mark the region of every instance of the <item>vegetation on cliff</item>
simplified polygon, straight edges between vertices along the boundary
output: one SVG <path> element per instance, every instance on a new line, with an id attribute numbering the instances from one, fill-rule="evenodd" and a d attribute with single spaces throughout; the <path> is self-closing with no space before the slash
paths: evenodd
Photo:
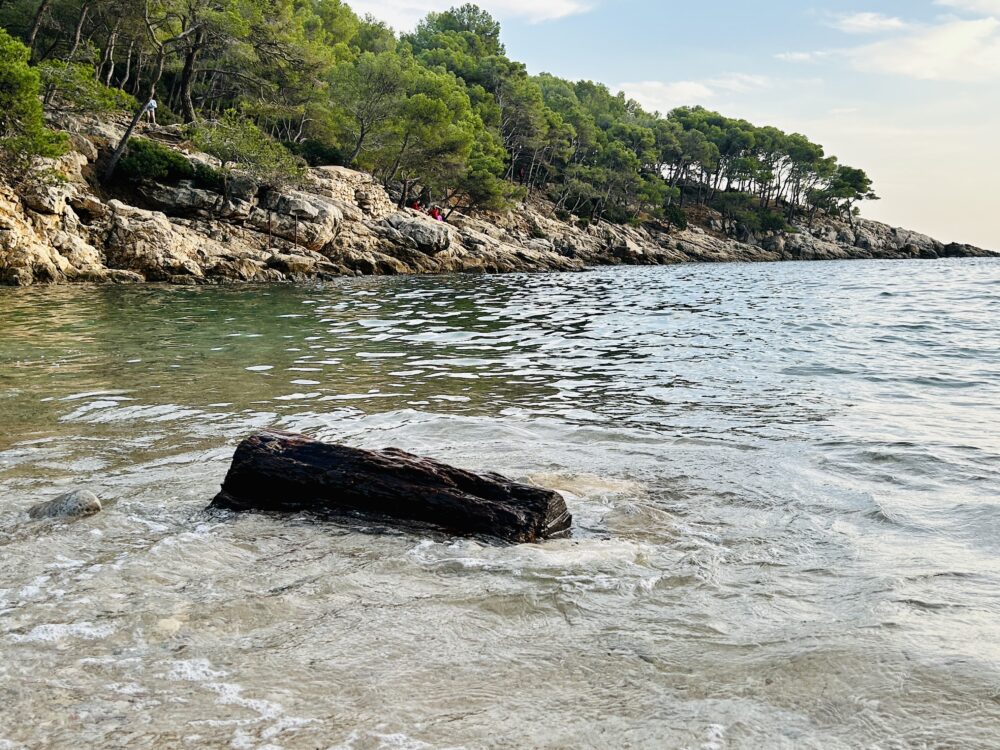
<path id="1" fill-rule="evenodd" d="M 506 55 L 497 21 L 473 4 L 428 15 L 412 33 L 399 35 L 372 17 L 360 18 L 341 0 L 5 0 L 0 6 L 0 60 L 0 155 L 9 174 L 18 170 L 15 161 L 58 153 L 61 140 L 42 127 L 42 112 L 131 109 L 135 124 L 149 99 L 156 98 L 160 122 L 185 122 L 192 141 L 221 160 L 224 183 L 232 170 L 249 171 L 265 183 L 294 180 L 300 158 L 312 164 L 340 164 L 366 170 L 383 182 L 402 203 L 418 196 L 451 209 L 498 208 L 534 192 L 550 198 L 559 217 L 623 223 L 650 219 L 682 226 L 684 205 L 707 203 L 751 231 L 782 229 L 789 222 L 820 211 L 852 218 L 860 201 L 875 198 L 867 174 L 842 164 L 804 136 L 758 126 L 697 107 L 654 114 L 598 82 L 570 82 L 547 74 L 533 75 Z M 105 169 L 109 175 L 123 156 L 127 171 L 186 169 L 164 163 L 140 139 L 120 147 Z"/>

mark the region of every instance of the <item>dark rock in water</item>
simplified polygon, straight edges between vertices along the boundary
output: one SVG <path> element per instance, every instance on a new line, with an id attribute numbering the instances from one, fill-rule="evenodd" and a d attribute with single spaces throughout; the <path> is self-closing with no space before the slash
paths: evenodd
<path id="1" fill-rule="evenodd" d="M 96 514 L 102 510 L 101 503 L 95 494 L 86 490 L 76 490 L 59 496 L 52 500 L 33 506 L 28 512 L 32 519 L 67 517 L 81 517 Z"/>
<path id="2" fill-rule="evenodd" d="M 358 512 L 384 519 L 428 523 L 461 535 L 492 536 L 514 542 L 533 542 L 568 532 L 572 520 L 562 496 L 556 492 L 516 482 L 495 473 L 477 474 L 398 450 L 370 451 L 319 442 L 303 436 L 267 430 L 245 439 L 238 447 L 220 493 L 211 501 L 212 508 L 289 512 Z"/>

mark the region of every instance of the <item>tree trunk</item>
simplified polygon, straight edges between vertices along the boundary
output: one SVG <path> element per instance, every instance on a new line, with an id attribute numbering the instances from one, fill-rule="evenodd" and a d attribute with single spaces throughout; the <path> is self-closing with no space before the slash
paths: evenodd
<path id="1" fill-rule="evenodd" d="M 367 136 L 366 128 L 362 125 L 359 130 L 359 134 L 351 155 L 347 163 L 347 167 L 352 167 L 360 154 L 365 140 Z"/>
<path id="2" fill-rule="evenodd" d="M 109 182 L 117 166 L 127 147 L 128 143 L 146 108 L 155 95 L 156 88 L 162 76 L 165 62 L 165 50 L 161 48 L 157 56 L 157 62 L 147 90 L 147 95 L 143 100 L 126 131 L 111 157 L 103 175 L 103 182 Z"/>
<path id="3" fill-rule="evenodd" d="M 38 8 L 34 16 L 29 32 L 27 41 L 32 57 L 34 55 L 36 39 L 41 27 L 43 18 L 51 3 L 51 0 L 41 0 Z"/>
<path id="4" fill-rule="evenodd" d="M 410 138 L 410 133 L 408 129 L 404 136 L 401 147 L 389 172 L 386 177 L 383 184 L 387 189 L 398 172 L 404 155 L 408 146 Z"/>
<path id="5" fill-rule="evenodd" d="M 126 90 L 126 86 L 131 76 L 132 61 L 133 57 L 134 40 L 130 40 L 127 55 L 125 71 L 119 85 L 122 90 Z"/>
<path id="6" fill-rule="evenodd" d="M 372 516 L 383 519 L 430 524 L 460 535 L 497 537 L 512 542 L 534 542 L 568 532 L 572 520 L 563 499 L 557 492 L 515 482 L 498 474 L 477 474 L 395 449 L 370 451 L 318 442 L 307 437 L 268 430 L 249 437 L 239 445 L 221 491 L 213 500 L 210 507 L 242 511 L 252 510 L 294 513 L 304 511 Z"/>
<path id="7" fill-rule="evenodd" d="M 103 80 L 106 86 L 110 87 L 115 67 L 115 60 L 114 58 L 120 21 L 119 19 L 112 30 L 99 67 L 97 73 L 97 77 L 98 81 Z"/>
<path id="8" fill-rule="evenodd" d="M 68 59 L 72 59 L 79 47 L 81 40 L 83 27 L 90 10 L 90 1 L 83 4 L 75 27 L 73 44 L 67 56 Z"/>
<path id="9" fill-rule="evenodd" d="M 182 115 L 185 123 L 193 123 L 197 118 L 192 97 L 192 92 L 196 61 L 203 42 L 203 34 L 199 34 L 186 53 L 180 79 L 180 92 Z"/>

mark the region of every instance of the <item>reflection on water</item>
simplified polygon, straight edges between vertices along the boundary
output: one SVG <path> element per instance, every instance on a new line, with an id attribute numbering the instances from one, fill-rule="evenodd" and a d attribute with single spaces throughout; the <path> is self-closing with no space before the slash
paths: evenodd
<path id="1" fill-rule="evenodd" d="M 540 276 L 355 279 L 325 285 L 220 288 L 76 287 L 0 290 L 0 695 L 0 747 L 262 747 L 317 748 L 571 747 L 802 748 L 1000 747 L 1000 433 L 1000 354 L 995 331 L 1000 263 L 958 262 L 693 266 Z M 564 491 L 578 524 L 573 538 L 535 546 L 506 547 L 376 528 L 319 524 L 308 518 L 230 517 L 204 513 L 240 437 L 261 426 L 277 426 L 365 447 L 396 446 L 476 469 L 496 470 Z M 77 522 L 28 522 L 29 505 L 80 485 L 105 499 L 106 512 Z"/>

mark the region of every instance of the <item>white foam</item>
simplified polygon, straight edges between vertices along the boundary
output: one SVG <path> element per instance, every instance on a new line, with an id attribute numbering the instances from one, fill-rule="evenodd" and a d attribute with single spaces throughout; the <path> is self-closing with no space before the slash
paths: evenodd
<path id="1" fill-rule="evenodd" d="M 21 588 L 17 596 L 22 600 L 36 597 L 43 592 L 45 584 L 50 581 L 51 577 L 47 575 L 43 575 L 37 577 L 29 584 Z"/>
<path id="2" fill-rule="evenodd" d="M 708 726 L 706 733 L 706 742 L 701 745 L 701 750 L 723 750 L 725 741 L 726 730 L 724 726 L 716 724 Z"/>
<path id="3" fill-rule="evenodd" d="M 213 670 L 210 662 L 206 659 L 194 659 L 190 660 L 179 660 L 172 663 L 168 678 L 172 680 L 196 682 L 204 682 L 226 676 L 225 672 Z"/>
<path id="4" fill-rule="evenodd" d="M 260 722 L 269 724 L 259 733 L 259 741 L 248 732 L 238 728 L 235 732 L 231 746 L 240 748 L 244 747 L 257 749 L 277 746 L 260 744 L 260 740 L 270 740 L 287 730 L 301 727 L 315 721 L 311 719 L 287 716 L 283 705 L 274 701 L 244 697 L 241 684 L 217 681 L 225 672 L 215 670 L 207 659 L 173 661 L 168 677 L 173 680 L 202 683 L 217 696 L 216 702 L 220 705 L 237 706 L 258 714 L 254 719 L 208 720 L 197 723 L 209 726 L 234 726 L 241 727 Z"/>
<path id="5" fill-rule="evenodd" d="M 114 628 L 109 625 L 102 625 L 96 626 L 89 622 L 81 622 L 77 623 L 55 623 L 39 625 L 34 628 L 25 636 L 11 635 L 14 640 L 20 642 L 56 642 L 66 638 L 77 638 L 85 640 L 98 640 L 106 638 L 114 633 Z"/>

